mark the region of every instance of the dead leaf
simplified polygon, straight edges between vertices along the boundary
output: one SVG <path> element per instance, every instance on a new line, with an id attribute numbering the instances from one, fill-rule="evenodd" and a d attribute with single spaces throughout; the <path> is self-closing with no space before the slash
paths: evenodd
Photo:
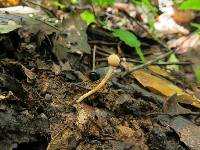
<path id="1" fill-rule="evenodd" d="M 158 66 L 153 65 L 149 65 L 151 66 L 148 66 L 148 69 L 162 76 L 171 80 L 175 80 L 176 79 L 172 76 L 166 71 Z"/>
<path id="2" fill-rule="evenodd" d="M 15 14 L 21 14 L 25 15 L 26 14 L 31 14 L 38 15 L 42 12 L 39 10 L 35 9 L 31 7 L 25 6 L 16 6 L 12 7 L 0 8 L 0 13 L 4 13 Z"/>
<path id="3" fill-rule="evenodd" d="M 4 7 L 13 6 L 19 5 L 21 2 L 21 0 L 1 0 L 0 3 L 0 7 Z"/>
<path id="4" fill-rule="evenodd" d="M 63 22 L 63 28 L 65 29 L 65 33 L 67 34 L 61 34 L 57 40 L 55 42 L 55 47 L 54 49 L 55 53 L 59 53 L 56 51 L 66 51 L 68 52 L 81 54 L 85 53 L 89 54 L 91 53 L 91 49 L 88 43 L 87 36 L 86 32 L 87 24 L 81 20 L 79 13 L 75 13 L 77 14 L 72 14 L 66 18 Z"/>
<path id="5" fill-rule="evenodd" d="M 132 74 L 134 77 L 135 78 L 145 87 L 146 87 L 152 91 L 156 93 L 163 94 L 161 95 L 168 96 L 172 96 L 172 95 L 177 93 L 179 94 L 183 94 L 183 90 L 174 85 L 168 81 L 164 79 L 159 78 L 146 72 L 142 70 L 139 70 L 132 73 Z"/>
<path id="6" fill-rule="evenodd" d="M 164 103 L 163 108 L 163 112 L 165 113 L 176 114 L 180 113 L 182 114 L 191 112 L 190 110 L 185 108 L 180 105 L 179 106 L 179 102 L 181 102 L 181 97 L 176 95 L 176 94 L 172 96 L 167 99 Z"/>
<path id="7" fill-rule="evenodd" d="M 191 150 L 199 150 L 200 148 L 200 127 L 194 124 L 190 121 L 180 116 L 177 117 L 173 119 L 172 120 L 169 125 L 169 126 L 175 130 L 175 131 L 179 136 L 181 141 L 187 145 Z"/>
<path id="8" fill-rule="evenodd" d="M 169 81 L 160 77 L 160 78 L 156 76 L 152 75 L 146 71 L 145 71 L 143 69 L 137 70 L 130 74 L 139 82 L 139 83 L 150 90 L 154 93 L 156 93 L 162 95 L 166 97 L 169 97 L 175 94 L 176 94 L 179 96 L 187 97 L 185 102 L 187 102 L 194 106 L 198 108 L 200 108 L 200 100 L 195 97 L 191 95 L 190 95 L 180 88 L 175 85 Z M 130 70 L 133 66 L 133 64 L 129 63 L 123 63 L 122 65 L 126 67 L 127 70 Z"/>
<path id="9" fill-rule="evenodd" d="M 184 36 L 178 39 L 175 39 L 168 42 L 168 46 L 171 48 L 176 48 L 176 52 L 179 54 L 182 54 L 188 52 L 190 50 L 195 49 L 199 44 L 200 46 L 200 37 L 197 33 L 193 33 L 195 34 L 192 34 L 188 36 Z"/>
<path id="10" fill-rule="evenodd" d="M 155 23 L 155 27 L 156 31 L 160 33 L 160 35 L 172 34 L 176 33 L 187 34 L 190 32 L 187 29 L 182 26 L 178 25 L 174 20 L 171 15 L 164 13 L 160 15 Z"/>
<path id="11" fill-rule="evenodd" d="M 180 24 L 187 23 L 191 23 L 192 19 L 194 19 L 195 15 L 194 11 L 190 10 L 179 10 L 178 7 L 175 6 L 174 8 L 174 12 L 173 16 L 172 16 L 176 23 Z"/>

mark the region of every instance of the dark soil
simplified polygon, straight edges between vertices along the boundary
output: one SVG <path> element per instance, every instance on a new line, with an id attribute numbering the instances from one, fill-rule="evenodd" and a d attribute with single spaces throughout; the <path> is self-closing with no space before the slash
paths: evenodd
<path id="1" fill-rule="evenodd" d="M 91 63 L 91 56 L 87 55 L 83 57 L 75 54 L 69 54 L 67 59 L 73 68 L 71 71 L 62 71 L 58 74 L 51 70 L 54 64 L 58 63 L 51 51 L 46 50 L 41 52 L 41 47 L 37 48 L 34 36 L 29 38 L 29 40 L 19 37 L 17 31 L 10 34 L 6 34 L 2 36 L 0 41 L 1 45 L 0 76 L 0 89 L 1 97 L 4 96 L 0 101 L 0 150 L 20 150 L 25 149 L 42 150 L 47 148 L 52 149 L 82 150 L 88 149 L 101 150 L 105 149 L 112 150 L 129 150 L 133 149 L 154 150 L 181 150 L 188 149 L 180 140 L 178 135 L 171 128 L 160 123 L 156 116 L 147 115 L 148 113 L 159 112 L 163 109 L 160 105 L 136 92 L 132 92 L 121 89 L 115 85 L 110 83 L 99 92 L 91 96 L 82 103 L 78 104 L 74 101 L 80 96 L 96 85 L 98 81 L 84 81 L 80 76 L 80 71 L 87 77 Z M 73 58 L 77 60 L 75 65 L 72 64 Z M 119 81 L 126 84 L 124 79 Z M 18 38 L 13 39 L 14 34 Z M 86 66 L 84 68 L 79 66 Z"/>

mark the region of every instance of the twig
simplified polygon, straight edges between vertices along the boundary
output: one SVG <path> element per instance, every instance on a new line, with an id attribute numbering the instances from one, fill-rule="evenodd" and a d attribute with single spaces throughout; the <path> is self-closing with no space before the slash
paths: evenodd
<path id="1" fill-rule="evenodd" d="M 158 62 L 157 61 L 167 57 L 173 53 L 175 52 L 171 50 L 172 51 L 169 51 L 163 54 L 152 60 L 148 61 L 145 63 L 134 67 L 128 71 L 120 75 L 122 76 L 122 77 L 126 75 L 130 74 L 135 71 L 139 69 L 143 68 L 154 63 L 154 62 Z"/>
<path id="2" fill-rule="evenodd" d="M 155 65 L 191 65 L 193 63 L 191 62 L 161 62 L 157 63 L 152 63 Z"/>
<path id="3" fill-rule="evenodd" d="M 154 65 L 190 65 L 193 63 L 188 61 L 187 61 L 185 62 L 159 62 L 151 63 Z M 141 64 L 144 62 L 136 60 L 132 59 L 126 59 L 127 62 L 139 63 Z"/>
<path id="4" fill-rule="evenodd" d="M 109 42 L 97 40 L 94 41 L 88 41 L 89 44 L 95 44 L 108 45 L 114 46 L 118 44 L 119 43 Z"/>
<path id="5" fill-rule="evenodd" d="M 185 116 L 188 115 L 195 115 L 200 116 L 200 112 L 166 112 L 168 113 L 160 112 L 154 112 L 152 113 L 148 113 L 147 116 L 152 116 L 157 115 L 155 116 L 160 115 L 167 115 L 173 117 L 174 117 L 181 115 Z"/>
<path id="6" fill-rule="evenodd" d="M 109 55 L 109 54 L 102 52 L 98 51 L 95 53 L 106 57 L 110 56 Z M 108 60 L 104 58 L 103 58 L 106 62 Z M 98 61 L 98 59 L 95 60 Z"/>
<path id="7" fill-rule="evenodd" d="M 104 49 L 98 46 L 96 46 L 96 49 L 99 51 L 101 51 L 109 55 L 113 53 L 111 51 L 110 53 L 107 49 L 107 51 Z"/>
<path id="8" fill-rule="evenodd" d="M 25 0 L 23 3 L 23 4 L 28 5 L 32 4 L 33 5 L 38 6 L 44 10 L 48 11 L 48 13 L 49 13 L 53 16 L 55 17 L 56 16 L 52 14 L 54 13 L 51 13 L 49 9 L 43 5 L 37 3 L 27 0 Z"/>
<path id="9" fill-rule="evenodd" d="M 92 71 L 95 71 L 95 68 L 96 64 L 95 66 L 96 59 L 95 61 L 96 57 L 96 46 L 95 44 L 93 50 L 93 54 L 92 67 Z"/>
<path id="10" fill-rule="evenodd" d="M 94 15 L 95 19 L 96 17 L 97 24 L 101 25 L 99 24 L 101 24 L 96 14 L 96 12 L 94 8 L 93 2 L 91 1 L 90 5 L 92 9 L 92 11 Z"/>
<path id="11" fill-rule="evenodd" d="M 185 62 L 155 62 L 151 64 L 153 65 L 190 65 L 193 63 L 188 61 L 187 61 Z M 123 58 L 122 57 L 121 61 L 124 61 L 124 60 L 125 59 L 125 61 L 130 62 L 135 63 L 138 64 L 136 63 L 143 64 L 143 62 L 138 60 L 127 58 Z M 105 58 L 97 58 L 96 61 L 107 61 L 107 59 Z"/>

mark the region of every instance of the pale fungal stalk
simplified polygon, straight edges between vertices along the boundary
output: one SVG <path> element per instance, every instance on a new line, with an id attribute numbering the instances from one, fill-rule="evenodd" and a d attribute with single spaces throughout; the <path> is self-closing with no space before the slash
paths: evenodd
<path id="1" fill-rule="evenodd" d="M 120 62 L 120 58 L 115 54 L 113 54 L 109 56 L 108 59 L 108 64 L 110 65 L 108 70 L 105 76 L 99 84 L 94 88 L 90 91 L 81 96 L 77 101 L 78 102 L 80 102 L 89 96 L 97 92 L 98 91 L 104 86 L 111 76 L 116 67 L 119 66 Z"/>

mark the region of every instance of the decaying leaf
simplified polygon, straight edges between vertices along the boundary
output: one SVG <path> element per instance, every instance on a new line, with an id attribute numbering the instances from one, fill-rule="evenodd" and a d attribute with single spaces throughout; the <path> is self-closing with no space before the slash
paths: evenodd
<path id="1" fill-rule="evenodd" d="M 166 71 L 158 66 L 154 65 L 150 65 L 149 67 L 148 65 L 148 69 L 162 76 L 171 80 L 175 80 L 176 79 L 172 76 Z"/>
<path id="2" fill-rule="evenodd" d="M 174 10 L 173 19 L 177 22 L 175 23 L 181 24 L 186 23 L 190 23 L 192 20 L 193 19 L 195 18 L 195 14 L 194 11 L 190 10 L 179 10 L 178 8 L 174 8 Z"/>
<path id="3" fill-rule="evenodd" d="M 200 100 L 195 97 L 191 95 L 190 95 L 180 88 L 175 85 L 169 81 L 160 77 L 160 78 L 153 75 L 152 75 L 146 71 L 145 71 L 141 69 L 135 71 L 131 74 L 140 84 L 152 91 L 152 92 L 160 94 L 164 96 L 169 97 L 175 94 L 179 95 L 178 96 L 182 95 L 181 96 L 187 97 L 187 100 L 185 100 L 189 102 L 194 106 L 200 108 Z M 129 63 L 125 63 L 127 64 L 125 65 L 127 69 L 131 69 L 133 66 L 133 65 Z"/>
<path id="4" fill-rule="evenodd" d="M 158 18 L 158 20 L 159 21 L 155 22 L 155 27 L 156 31 L 160 33 L 160 35 L 171 34 L 176 33 L 187 34 L 190 32 L 187 29 L 182 26 L 178 25 L 173 19 L 172 16 L 169 15 L 164 13 L 165 14 L 161 14 Z"/>
<path id="5" fill-rule="evenodd" d="M 188 36 L 184 36 L 178 39 L 174 39 L 169 41 L 168 44 L 170 48 L 176 48 L 176 52 L 180 54 L 182 54 L 188 52 L 188 51 L 193 49 L 200 45 L 200 37 L 197 33 L 193 33 L 195 34 L 192 34 Z"/>
<path id="6" fill-rule="evenodd" d="M 200 127 L 195 124 L 191 121 L 181 116 L 173 117 L 172 118 L 165 115 L 164 116 L 160 116 L 161 119 L 159 119 L 162 123 L 171 128 L 176 132 L 180 139 L 189 149 L 194 150 L 199 150 L 200 148 L 200 140 L 199 142 L 200 136 Z"/>
<path id="7" fill-rule="evenodd" d="M 44 22 L 38 18 L 32 18 L 28 16 L 24 15 L 20 15 L 4 14 L 0 14 L 0 24 L 2 25 L 6 23 L 4 22 L 9 22 L 11 20 L 13 21 L 18 25 L 22 26 L 23 30 L 25 30 L 31 33 L 36 34 L 40 31 L 42 31 L 46 33 L 48 36 L 48 34 L 52 34 L 54 32 L 58 32 L 57 29 L 52 26 L 53 25 L 49 23 L 49 26 L 48 23 L 44 21 Z"/>
<path id="8" fill-rule="evenodd" d="M 87 24 L 83 21 L 81 19 L 78 13 L 74 14 L 72 14 L 66 18 L 63 23 L 63 27 L 65 31 L 66 34 L 62 34 L 55 43 L 55 47 L 54 50 L 56 54 L 57 52 L 55 51 L 59 51 L 59 50 L 68 52 L 81 54 L 85 53 L 89 54 L 91 53 L 91 49 L 87 41 L 87 37 L 86 30 Z"/>
<path id="9" fill-rule="evenodd" d="M 0 8 L 0 13 L 4 13 L 15 14 L 24 14 L 22 15 L 29 14 L 36 14 L 34 15 L 41 13 L 40 10 L 37 10 L 33 8 L 26 6 L 14 6 L 16 7 L 12 7 Z"/>
<path id="10" fill-rule="evenodd" d="M 13 21 L 8 21 L 8 23 L 6 24 L 0 24 L 0 32 L 1 34 L 8 33 L 17 29 L 23 26 L 17 24 Z"/>
<path id="11" fill-rule="evenodd" d="M 163 111 L 164 113 L 177 114 L 181 113 L 182 114 L 191 112 L 190 110 L 185 108 L 180 105 L 179 106 L 179 101 L 180 103 L 183 102 L 181 96 L 178 96 L 175 94 L 173 95 L 167 99 L 164 103 L 163 107 Z"/>
<path id="12" fill-rule="evenodd" d="M 181 141 L 185 143 L 190 149 L 195 150 L 199 150 L 200 148 L 200 127 L 196 125 L 190 121 L 185 119 L 185 118 L 178 116 L 180 117 L 175 118 L 170 124 L 170 125 L 175 131 L 179 136 Z"/>
<path id="13" fill-rule="evenodd" d="M 0 7 L 5 7 L 19 5 L 21 2 L 21 0 L 1 0 L 0 3 Z"/>

